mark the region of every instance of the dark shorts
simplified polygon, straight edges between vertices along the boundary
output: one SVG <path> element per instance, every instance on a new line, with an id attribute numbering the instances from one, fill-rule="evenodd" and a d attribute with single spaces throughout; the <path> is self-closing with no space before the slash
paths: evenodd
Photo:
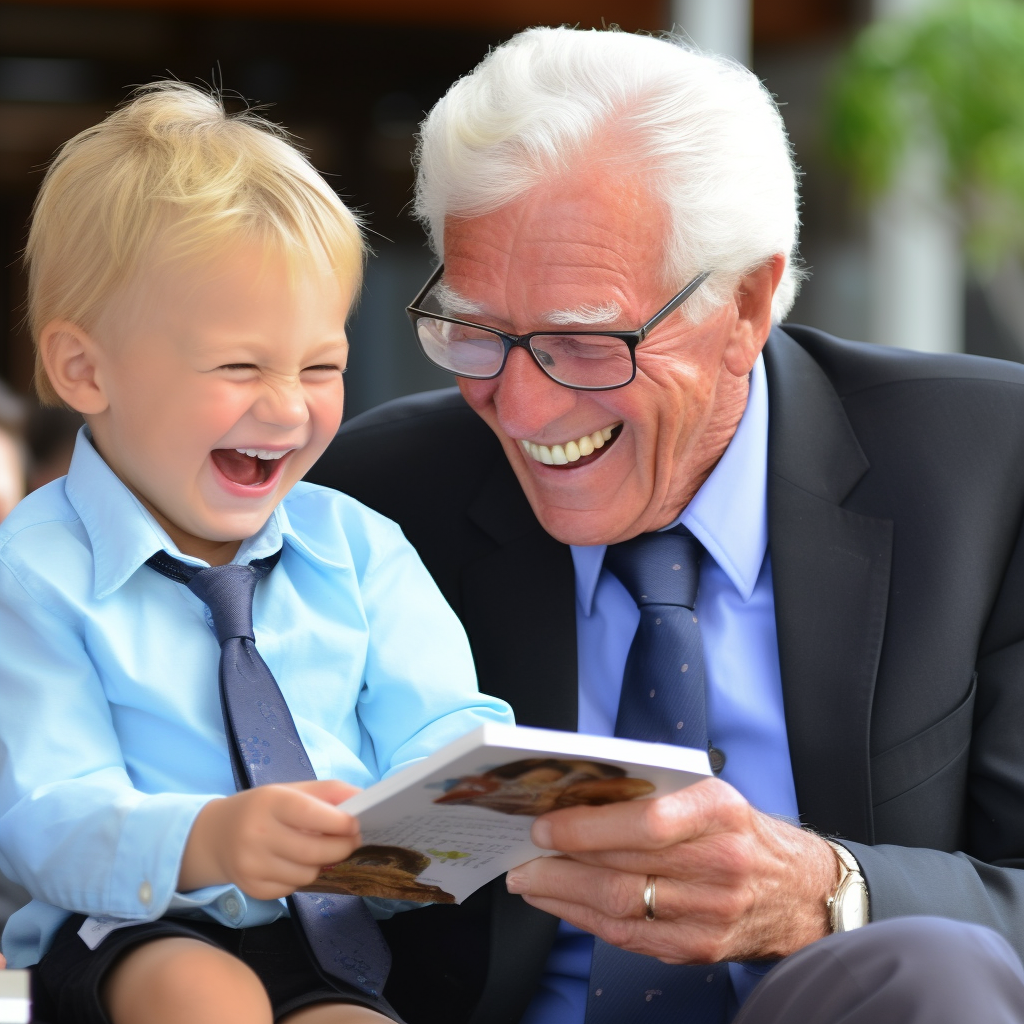
<path id="1" fill-rule="evenodd" d="M 111 1024 L 100 1000 L 100 989 L 107 974 L 123 956 L 141 944 L 163 938 L 182 937 L 204 941 L 239 958 L 257 974 L 266 989 L 277 1021 L 302 1007 L 324 1002 L 340 1002 L 364 1004 L 387 1016 L 399 1019 L 385 1002 L 377 1003 L 359 992 L 324 978 L 315 966 L 291 920 L 285 917 L 269 925 L 245 929 L 228 928 L 215 922 L 168 918 L 116 930 L 108 934 L 93 952 L 77 934 L 85 918 L 74 914 L 60 929 L 47 953 L 33 971 L 33 1019 L 48 1024 Z"/>

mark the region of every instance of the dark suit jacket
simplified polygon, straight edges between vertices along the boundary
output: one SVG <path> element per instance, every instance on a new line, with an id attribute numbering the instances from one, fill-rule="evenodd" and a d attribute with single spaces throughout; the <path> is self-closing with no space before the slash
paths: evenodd
<path id="1" fill-rule="evenodd" d="M 991 925 L 1024 955 L 1024 758 L 1024 366 L 960 356 L 930 356 L 839 341 L 817 331 L 796 327 L 773 331 L 765 350 L 770 409 L 768 511 L 779 650 L 789 744 L 801 819 L 820 832 L 844 838 L 865 870 L 873 919 L 928 912 Z M 569 550 L 541 530 L 496 440 L 454 390 L 394 401 L 346 424 L 310 478 L 344 490 L 399 522 L 468 630 L 483 690 L 507 699 L 523 724 L 568 730 L 576 728 L 577 683 L 573 568 Z M 396 960 L 389 994 L 412 1024 L 444 1019 L 489 1024 L 517 1021 L 536 986 L 557 922 L 506 893 L 499 881 L 458 907 L 440 907 L 399 915 L 388 929 Z"/>

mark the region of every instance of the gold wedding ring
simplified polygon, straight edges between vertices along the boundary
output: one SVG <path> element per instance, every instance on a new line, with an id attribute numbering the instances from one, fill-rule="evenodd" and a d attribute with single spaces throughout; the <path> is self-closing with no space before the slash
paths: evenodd
<path id="1" fill-rule="evenodd" d="M 655 913 L 656 905 L 656 876 L 649 874 L 643 893 L 643 899 L 646 910 L 645 920 L 649 921 L 653 921 L 657 918 Z"/>

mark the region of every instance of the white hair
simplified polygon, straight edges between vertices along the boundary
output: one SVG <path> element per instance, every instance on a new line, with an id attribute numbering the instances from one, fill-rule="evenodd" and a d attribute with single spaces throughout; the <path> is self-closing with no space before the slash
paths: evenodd
<path id="1" fill-rule="evenodd" d="M 622 309 L 616 301 L 610 301 L 599 305 L 585 303 L 574 308 L 548 311 L 546 319 L 549 323 L 560 325 L 585 325 L 606 326 L 614 323 L 622 317 Z"/>
<path id="2" fill-rule="evenodd" d="M 443 260 L 445 217 L 476 217 L 517 201 L 554 174 L 563 174 L 598 154 L 603 161 L 620 160 L 626 173 L 639 173 L 649 193 L 668 208 L 664 285 L 678 288 L 702 270 L 713 274 L 682 308 L 693 321 L 700 321 L 730 296 L 739 278 L 781 253 L 787 263 L 773 302 L 773 320 L 782 321 L 794 302 L 802 275 L 795 258 L 799 227 L 797 175 L 783 121 L 771 96 L 752 73 L 731 59 L 700 52 L 677 37 L 658 38 L 615 31 L 582 31 L 564 28 L 530 28 L 491 52 L 474 71 L 454 84 L 423 121 L 417 151 L 416 215 L 426 226 L 434 252 Z"/>

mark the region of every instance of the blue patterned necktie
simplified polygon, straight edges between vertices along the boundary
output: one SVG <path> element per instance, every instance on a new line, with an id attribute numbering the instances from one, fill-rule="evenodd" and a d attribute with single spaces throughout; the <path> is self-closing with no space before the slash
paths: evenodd
<path id="1" fill-rule="evenodd" d="M 698 586 L 701 546 L 684 527 L 644 535 L 608 548 L 603 565 L 619 579 L 640 608 L 640 622 L 628 653 L 615 728 L 615 736 L 708 749 L 705 701 L 703 651 L 695 607 Z M 585 1024 L 723 1024 L 727 1017 L 731 992 L 727 964 L 700 966 L 667 965 L 655 958 L 628 952 L 595 939 Z"/>
<path id="2" fill-rule="evenodd" d="M 256 586 L 277 563 L 281 552 L 245 565 L 232 564 L 208 568 L 193 567 L 160 551 L 145 563 L 165 576 L 188 587 L 209 608 L 221 651 L 219 675 L 221 700 L 236 789 L 266 784 L 304 781 L 316 778 L 286 703 L 274 676 L 256 649 L 251 609 Z M 379 1001 L 382 1012 L 391 1010 L 380 996 L 390 968 L 391 953 L 377 925 L 360 897 L 296 892 L 288 900 L 293 919 L 322 973 Z"/>

